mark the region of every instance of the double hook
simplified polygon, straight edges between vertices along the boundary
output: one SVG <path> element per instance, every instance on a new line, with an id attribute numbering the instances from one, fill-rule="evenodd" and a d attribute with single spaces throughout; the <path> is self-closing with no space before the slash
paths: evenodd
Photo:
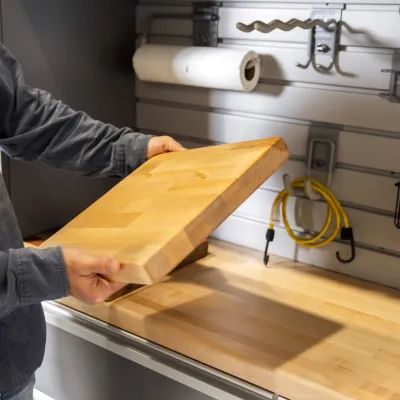
<path id="1" fill-rule="evenodd" d="M 330 213 L 332 209 L 337 216 L 341 215 L 344 222 L 344 226 L 341 230 L 340 239 L 349 242 L 351 250 L 350 258 L 346 259 L 342 258 L 339 252 L 336 253 L 336 258 L 342 263 L 351 263 L 355 258 L 355 247 L 353 231 L 349 224 L 347 216 L 342 206 L 329 189 L 332 183 L 335 162 L 336 146 L 335 141 L 327 137 L 310 137 L 308 144 L 308 155 L 306 163 L 306 176 L 303 181 L 303 188 L 293 187 L 289 174 L 284 174 L 283 179 L 283 184 L 288 195 L 299 197 L 305 195 L 309 200 L 314 201 L 325 199 L 330 208 Z M 318 142 L 328 146 L 328 163 L 326 166 L 322 159 L 315 159 L 315 147 Z M 312 168 L 317 169 L 325 169 L 327 173 L 327 180 L 325 186 L 310 178 Z M 295 179 L 294 186 L 298 186 L 298 180 Z M 279 218 L 276 214 L 273 218 L 275 220 Z M 318 194 L 314 189 L 318 189 Z"/>
<path id="2" fill-rule="evenodd" d="M 337 260 L 344 264 L 351 263 L 355 258 L 355 245 L 353 231 L 352 227 L 348 225 L 348 219 L 343 209 L 330 191 L 326 188 L 324 191 L 324 197 L 327 202 L 330 209 L 329 213 L 331 214 L 333 209 L 338 219 L 341 213 L 345 224 L 340 233 L 340 240 L 349 242 L 351 251 L 350 259 L 343 259 L 339 252 L 336 252 L 336 256 Z M 288 174 L 284 174 L 283 179 L 284 186 L 286 191 L 289 196 L 301 197 L 305 194 L 308 199 L 314 201 L 323 199 L 322 197 L 314 191 L 312 186 L 316 185 L 319 190 L 323 190 L 321 185 L 314 181 L 314 184 L 307 176 L 304 180 L 304 191 L 300 188 L 294 188 Z M 273 232 L 270 228 L 267 233 L 267 245 L 264 257 L 264 263 L 268 263 L 267 252 L 269 242 L 273 241 Z M 271 220 L 275 221 L 279 221 L 279 216 L 275 213 L 280 212 L 278 208 L 272 215 Z M 321 232 L 315 239 L 322 236 L 325 233 Z M 327 230 L 330 225 L 325 225 L 323 229 Z M 331 240 L 333 240 L 333 236 L 329 239 L 328 237 L 326 244 Z M 280 206 L 277 203 L 277 208 Z"/>
<path id="3" fill-rule="evenodd" d="M 325 73 L 329 72 L 334 66 L 336 61 L 337 49 L 337 39 L 338 23 L 334 20 L 329 20 L 329 27 L 325 29 L 331 33 L 330 44 L 320 42 L 316 44 L 316 38 L 315 27 L 310 30 L 309 32 L 307 48 L 307 61 L 304 65 L 298 62 L 297 61 L 296 66 L 302 69 L 307 69 L 313 61 L 313 54 L 322 54 L 330 53 L 330 62 L 327 67 L 317 62 L 315 68 L 319 71 Z"/>

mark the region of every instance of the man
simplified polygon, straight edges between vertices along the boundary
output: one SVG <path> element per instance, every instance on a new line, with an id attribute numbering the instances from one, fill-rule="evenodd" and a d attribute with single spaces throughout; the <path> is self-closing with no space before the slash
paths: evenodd
<path id="1" fill-rule="evenodd" d="M 124 284 L 104 280 L 97 274 L 117 274 L 121 265 L 115 260 L 93 258 L 73 249 L 52 248 L 43 250 L 24 248 L 23 240 L 0 173 L 0 400 L 31 400 L 33 396 L 34 373 L 42 363 L 45 345 L 45 323 L 41 302 L 60 298 L 70 295 L 90 304 L 99 303 L 121 288 Z M 40 160 L 56 167 L 78 172 L 84 175 L 101 177 L 112 176 L 124 177 L 135 169 L 149 158 L 164 152 L 183 150 L 182 146 L 169 137 L 154 137 L 134 132 L 127 128 L 120 129 L 94 120 L 84 113 L 74 111 L 42 90 L 31 88 L 25 84 L 20 66 L 7 49 L 0 45 L 0 148 L 11 157 L 28 161 Z"/>

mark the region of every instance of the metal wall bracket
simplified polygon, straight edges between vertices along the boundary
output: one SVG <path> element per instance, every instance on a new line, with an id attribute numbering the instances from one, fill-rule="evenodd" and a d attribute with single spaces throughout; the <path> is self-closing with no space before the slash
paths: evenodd
<path id="1" fill-rule="evenodd" d="M 193 23 L 193 30 L 194 46 L 204 46 L 217 47 L 219 42 L 218 37 L 219 12 L 220 2 L 198 2 L 194 4 Z"/>
<path id="2" fill-rule="evenodd" d="M 380 97 L 388 100 L 389 102 L 398 103 L 400 102 L 400 89 L 399 85 L 400 71 L 400 53 L 394 53 L 393 58 L 392 65 L 392 69 L 384 69 L 380 71 L 383 73 L 390 73 L 391 75 L 388 92 L 382 93 L 379 95 Z"/>
<path id="3" fill-rule="evenodd" d="M 307 69 L 313 61 L 314 57 L 318 58 L 315 68 L 321 72 L 328 72 L 334 67 L 339 50 L 340 24 L 342 17 L 342 12 L 344 8 L 344 4 L 329 4 L 324 7 L 319 6 L 318 8 L 312 9 L 310 16 L 310 20 L 321 20 L 326 22 L 328 26 L 317 25 L 310 30 L 308 38 L 307 53 L 307 60 L 305 64 L 300 63 L 296 63 L 296 66 L 303 69 Z M 327 66 L 318 61 L 322 57 L 330 57 Z"/>
<path id="4" fill-rule="evenodd" d="M 309 130 L 308 145 L 306 164 L 307 166 L 306 175 L 310 177 L 313 171 L 320 172 L 327 174 L 327 177 L 325 186 L 329 188 L 331 185 L 335 168 L 338 144 L 341 128 L 339 127 L 335 128 L 335 127 L 326 128 L 318 126 L 311 126 Z"/>
<path id="5" fill-rule="evenodd" d="M 149 16 L 146 22 L 141 41 L 141 45 L 147 44 L 148 42 L 152 27 L 155 21 L 160 20 L 193 20 L 193 38 L 194 46 L 198 46 L 217 47 L 219 42 L 218 37 L 219 9 L 223 3 L 220 2 L 196 2 L 193 7 L 193 14 L 153 14 Z"/>
<path id="6" fill-rule="evenodd" d="M 304 189 L 304 194 L 311 200 L 320 200 L 321 196 L 313 191 L 309 178 L 313 178 L 322 183 L 329 189 L 331 187 L 336 164 L 337 151 L 340 133 L 342 129 L 340 126 L 324 127 L 313 125 L 309 129 L 309 133 L 306 158 L 306 169 Z M 289 175 L 283 175 L 283 181 L 284 187 L 291 196 L 303 196 L 303 189 L 294 189 L 291 185 L 291 180 Z M 279 215 L 276 219 L 279 220 Z"/>
<path id="7" fill-rule="evenodd" d="M 331 187 L 335 168 L 340 129 L 328 128 L 324 128 L 316 126 L 311 126 L 309 132 L 308 145 L 306 161 L 306 179 L 316 174 L 325 176 L 325 185 L 328 189 Z M 320 198 L 319 194 L 313 192 L 310 182 L 306 180 L 304 189 L 305 193 L 310 200 L 317 200 Z M 317 180 L 322 181 L 318 176 Z"/>

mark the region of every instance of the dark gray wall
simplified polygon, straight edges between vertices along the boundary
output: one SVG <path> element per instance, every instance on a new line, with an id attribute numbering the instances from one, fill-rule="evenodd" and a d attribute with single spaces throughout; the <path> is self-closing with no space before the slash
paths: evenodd
<path id="1" fill-rule="evenodd" d="M 167 378 L 161 375 L 131 362 L 72 335 L 52 326 L 48 326 L 48 336 L 46 356 L 44 363 L 37 375 L 37 389 L 57 400 L 160 400 L 211 400 L 211 398 Z"/>
<path id="2" fill-rule="evenodd" d="M 134 126 L 135 97 L 134 92 L 134 76 L 131 60 L 134 51 L 135 29 L 135 2 L 131 0 L 2 0 L 3 42 L 21 62 L 28 84 L 47 90 L 73 108 L 85 111 L 93 117 L 118 126 Z M 52 228 L 62 226 L 99 197 L 114 184 L 114 180 L 83 178 L 71 173 L 62 172 L 37 163 L 31 164 L 5 159 L 3 154 L 3 172 L 24 237 Z"/>

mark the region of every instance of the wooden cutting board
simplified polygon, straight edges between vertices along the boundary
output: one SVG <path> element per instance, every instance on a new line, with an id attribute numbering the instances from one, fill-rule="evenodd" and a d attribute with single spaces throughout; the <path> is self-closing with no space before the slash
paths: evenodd
<path id="1" fill-rule="evenodd" d="M 109 279 L 138 284 L 152 284 L 168 274 L 197 247 L 239 206 L 260 186 L 289 158 L 288 150 L 282 138 L 270 138 L 261 140 L 207 147 L 160 155 L 150 159 L 40 246 L 42 248 L 54 246 L 75 247 L 92 256 L 103 256 L 116 258 L 121 262 L 123 267 L 119 275 Z"/>

